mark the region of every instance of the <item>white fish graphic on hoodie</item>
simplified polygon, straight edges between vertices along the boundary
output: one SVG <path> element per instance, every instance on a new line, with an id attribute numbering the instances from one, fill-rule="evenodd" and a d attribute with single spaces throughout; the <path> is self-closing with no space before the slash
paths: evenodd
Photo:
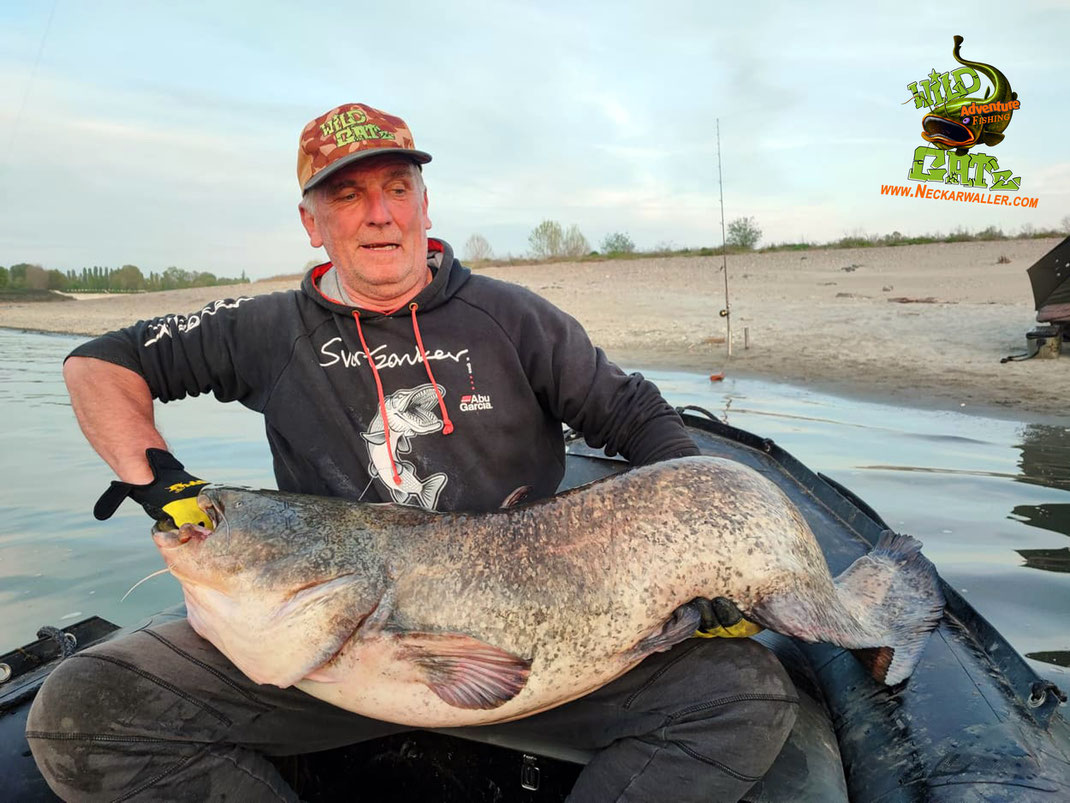
<path id="1" fill-rule="evenodd" d="M 398 390 L 385 398 L 386 424 L 389 428 L 390 439 L 388 448 L 382 412 L 377 413 L 363 438 L 366 442 L 370 459 L 369 472 L 383 482 L 395 503 L 419 506 L 427 510 L 435 510 L 442 490 L 448 482 L 447 474 L 439 472 L 423 479 L 417 476 L 415 465 L 400 459 L 400 455 L 409 453 L 412 448 L 410 441 L 411 437 L 439 432 L 443 427 L 443 422 L 436 414 L 438 403 L 434 385 L 427 383 L 414 388 Z M 394 483 L 390 458 L 391 452 L 401 483 Z M 445 397 L 445 389 L 438 384 L 438 393 Z"/>

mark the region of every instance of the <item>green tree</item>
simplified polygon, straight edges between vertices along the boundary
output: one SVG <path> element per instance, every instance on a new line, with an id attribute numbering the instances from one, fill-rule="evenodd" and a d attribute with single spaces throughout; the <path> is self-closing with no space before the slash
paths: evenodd
<path id="1" fill-rule="evenodd" d="M 0 266 L 0 288 L 7 287 L 9 283 L 9 272 L 7 268 Z"/>
<path id="2" fill-rule="evenodd" d="M 588 241 L 580 231 L 577 225 L 573 224 L 565 234 L 562 244 L 562 255 L 571 258 L 578 258 L 587 254 L 590 250 L 590 246 Z"/>
<path id="3" fill-rule="evenodd" d="M 127 291 L 143 290 L 145 286 L 145 279 L 140 269 L 136 265 L 127 264 L 113 272 L 110 277 L 110 283 L 111 289 Z"/>
<path id="4" fill-rule="evenodd" d="M 28 268 L 33 267 L 27 263 L 19 263 L 9 267 L 9 283 L 12 288 L 22 288 L 26 286 L 26 273 Z"/>
<path id="5" fill-rule="evenodd" d="M 564 236 L 561 226 L 558 222 L 550 220 L 544 220 L 531 232 L 528 239 L 532 255 L 536 258 L 543 259 L 554 258 L 562 255 Z"/>
<path id="6" fill-rule="evenodd" d="M 761 231 L 752 217 L 736 218 L 728 224 L 726 245 L 752 251 L 761 239 Z"/>
<path id="7" fill-rule="evenodd" d="M 196 287 L 205 287 L 212 286 L 218 283 L 215 275 L 209 272 L 195 272 L 192 276 L 191 286 Z"/>
<path id="8" fill-rule="evenodd" d="M 61 271 L 56 269 L 50 269 L 46 275 L 46 288 L 50 290 L 65 290 L 69 285 L 68 277 Z"/>
<path id="9" fill-rule="evenodd" d="M 189 286 L 192 281 L 192 275 L 188 271 L 172 266 L 165 269 L 161 276 L 160 289 L 165 290 L 175 289 Z"/>
<path id="10" fill-rule="evenodd" d="M 635 252 L 635 244 L 626 233 L 619 232 L 615 232 L 606 236 L 603 240 L 601 246 L 602 253 L 612 254 L 631 253 Z"/>

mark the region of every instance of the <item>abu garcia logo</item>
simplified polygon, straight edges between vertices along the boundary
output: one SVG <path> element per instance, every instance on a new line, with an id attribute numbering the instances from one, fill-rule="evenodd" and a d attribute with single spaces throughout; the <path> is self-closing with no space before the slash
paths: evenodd
<path id="1" fill-rule="evenodd" d="M 1013 170 L 1001 169 L 995 156 L 970 150 L 980 145 L 994 147 L 1003 141 L 1013 114 L 1021 105 L 1006 76 L 994 66 L 964 59 L 959 55 L 963 37 L 955 35 L 952 55 L 963 67 L 939 74 L 933 68 L 925 79 L 907 84 L 916 108 L 927 108 L 922 120 L 921 138 L 932 144 L 917 146 L 908 176 L 910 180 L 928 182 L 939 181 L 964 187 L 987 188 L 991 191 L 1019 191 L 1021 184 L 1021 176 L 1013 176 Z M 982 88 L 982 75 L 992 84 L 989 93 L 983 97 L 969 96 Z"/>
<path id="2" fill-rule="evenodd" d="M 460 397 L 459 409 L 464 412 L 483 410 L 491 410 L 493 409 L 489 395 L 481 394 L 465 395 Z"/>

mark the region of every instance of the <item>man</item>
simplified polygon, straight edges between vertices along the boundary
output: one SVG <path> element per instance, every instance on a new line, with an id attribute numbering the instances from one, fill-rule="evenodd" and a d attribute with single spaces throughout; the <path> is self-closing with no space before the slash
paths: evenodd
<path id="1" fill-rule="evenodd" d="M 588 442 L 641 464 L 697 452 L 677 415 L 641 375 L 625 375 L 594 348 L 578 323 L 538 296 L 512 285 L 469 274 L 445 242 L 428 239 L 428 201 L 420 169 L 432 157 L 416 148 L 405 122 L 360 103 L 335 108 L 305 126 L 299 145 L 300 215 L 313 247 L 324 246 L 331 261 L 309 271 L 299 292 L 220 301 L 189 317 L 167 316 L 98 338 L 74 350 L 64 369 L 74 409 L 88 440 L 119 476 L 97 504 L 96 515 L 105 519 L 128 494 L 155 517 L 206 523 L 194 500 L 201 484 L 170 453 L 153 423 L 152 403 L 209 391 L 264 413 L 279 489 L 448 510 L 488 510 L 553 493 L 563 474 L 562 420 L 584 433 Z M 183 620 L 156 623 L 68 659 L 56 669 L 35 700 L 26 731 L 36 760 L 56 793 L 78 799 L 296 800 L 264 754 L 281 755 L 319 750 L 405 730 L 332 707 L 297 690 L 260 686 L 247 679 Z M 747 639 L 696 639 L 648 660 L 627 675 L 580 700 L 500 728 L 519 734 L 546 734 L 600 754 L 585 768 L 573 792 L 574 800 L 738 799 L 772 762 L 793 723 L 795 693 L 774 656 Z M 703 604 L 711 635 L 751 633 L 729 603 Z"/>

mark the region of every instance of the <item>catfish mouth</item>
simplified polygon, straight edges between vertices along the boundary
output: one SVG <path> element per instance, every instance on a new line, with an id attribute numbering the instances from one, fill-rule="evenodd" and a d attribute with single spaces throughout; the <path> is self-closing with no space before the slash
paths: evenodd
<path id="1" fill-rule="evenodd" d="M 922 138 L 942 148 L 967 147 L 973 145 L 976 141 L 976 136 L 969 128 L 958 121 L 936 115 L 927 115 L 922 119 L 923 130 L 921 134 Z"/>
<path id="2" fill-rule="evenodd" d="M 185 523 L 176 528 L 172 519 L 156 522 L 151 530 L 152 537 L 158 548 L 162 550 L 169 550 L 181 547 L 191 542 L 198 543 L 204 541 L 224 519 L 222 508 L 215 503 L 212 499 L 202 492 L 198 497 L 197 502 L 199 508 L 205 512 L 210 522 L 210 527 L 205 527 L 199 524 Z"/>

